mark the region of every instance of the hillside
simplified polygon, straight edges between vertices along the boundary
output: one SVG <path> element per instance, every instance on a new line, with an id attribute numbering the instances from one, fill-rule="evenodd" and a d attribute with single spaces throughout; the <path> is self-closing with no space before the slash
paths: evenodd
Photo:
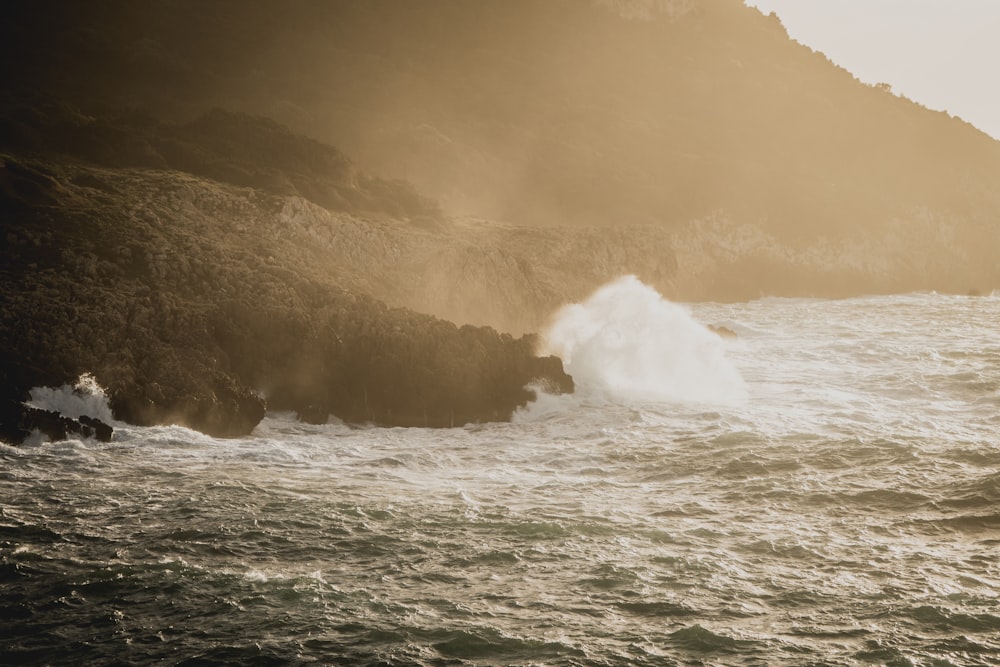
<path id="1" fill-rule="evenodd" d="M 941 219 L 959 218 L 973 225 L 993 225 L 1000 203 L 996 174 L 1000 166 L 1000 145 L 967 124 L 859 82 L 822 56 L 790 40 L 779 22 L 735 0 L 582 2 L 575 0 L 510 0 L 481 2 L 380 0 L 329 3 L 215 2 L 209 7 L 187 0 L 140 4 L 109 0 L 87 8 L 34 3 L 8 23 L 7 51 L 21 54 L 8 78 L 55 90 L 73 100 L 146 107 L 176 119 L 189 119 L 214 106 L 254 112 L 340 148 L 375 173 L 406 179 L 451 211 L 519 224 L 575 226 L 678 225 L 716 213 L 786 236 L 838 235 L 922 213 Z M 27 63 L 22 55 L 30 39 L 45 59 Z"/>

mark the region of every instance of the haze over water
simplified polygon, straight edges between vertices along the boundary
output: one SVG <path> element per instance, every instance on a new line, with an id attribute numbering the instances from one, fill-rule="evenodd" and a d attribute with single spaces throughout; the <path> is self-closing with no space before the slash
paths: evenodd
<path id="1" fill-rule="evenodd" d="M 635 280 L 605 287 L 632 309 L 627 325 L 611 330 L 600 298 L 562 313 L 549 344 L 574 347 L 567 367 L 585 370 L 575 397 L 543 397 L 510 424 L 484 424 L 441 430 L 312 426 L 272 414 L 247 439 L 217 440 L 177 427 L 141 428 L 118 424 L 113 443 L 69 441 L 0 449 L 0 578 L 3 594 L 0 664 L 236 664 L 455 665 L 890 664 L 981 665 L 1000 663 L 1000 341 L 1000 299 L 917 294 L 836 301 L 769 299 L 739 304 L 668 305 Z M 701 327 L 707 323 L 729 327 L 738 337 L 722 340 Z M 669 359 L 703 364 L 672 374 Z M 656 386 L 655 376 L 672 377 L 673 386 Z M 600 369 L 626 369 L 611 381 Z M 727 400 L 712 402 L 707 386 Z M 655 323 L 659 337 L 641 329 Z"/>

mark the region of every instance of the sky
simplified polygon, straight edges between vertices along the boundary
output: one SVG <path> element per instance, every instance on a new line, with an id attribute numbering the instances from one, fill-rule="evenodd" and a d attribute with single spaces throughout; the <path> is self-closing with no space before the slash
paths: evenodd
<path id="1" fill-rule="evenodd" d="M 821 52 L 866 83 L 890 83 L 893 91 L 935 110 L 944 110 L 969 122 L 1000 140 L 1000 82 L 996 74 L 1000 61 L 1000 0 L 744 0 L 764 13 L 776 12 L 792 38 Z"/>

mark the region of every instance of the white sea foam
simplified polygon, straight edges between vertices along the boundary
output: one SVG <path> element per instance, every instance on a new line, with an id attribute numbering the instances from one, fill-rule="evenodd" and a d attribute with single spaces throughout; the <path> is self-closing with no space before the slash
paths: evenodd
<path id="1" fill-rule="evenodd" d="M 58 388 L 44 387 L 31 388 L 28 404 L 33 407 L 57 412 L 66 417 L 77 419 L 85 415 L 109 423 L 114 421 L 106 393 L 93 376 L 87 373 L 80 376 L 74 386 L 66 385 Z"/>
<path id="2" fill-rule="evenodd" d="M 733 404 L 745 400 L 746 389 L 739 371 L 725 356 L 725 343 L 715 334 L 694 319 L 687 308 L 666 300 L 655 290 L 632 276 L 625 276 L 600 288 L 583 303 L 566 306 L 558 312 L 544 339 L 544 353 L 557 355 L 562 359 L 567 372 L 574 377 L 577 393 L 583 397 L 633 403 L 688 402 Z"/>

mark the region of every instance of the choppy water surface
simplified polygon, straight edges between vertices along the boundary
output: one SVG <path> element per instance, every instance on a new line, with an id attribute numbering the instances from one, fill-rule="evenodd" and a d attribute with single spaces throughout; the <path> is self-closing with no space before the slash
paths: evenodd
<path id="1" fill-rule="evenodd" d="M 119 428 L 113 443 L 72 442 L 0 448 L 0 664 L 141 664 L 544 665 L 993 665 L 1000 657 L 1000 299 L 913 295 L 836 301 L 766 300 L 745 304 L 691 306 L 694 319 L 736 330 L 720 351 L 742 378 L 743 399 L 720 404 L 616 400 L 613 389 L 542 401 L 513 424 L 474 425 L 450 430 L 310 427 L 274 414 L 249 439 L 214 440 L 180 428 Z M 697 337 L 675 344 L 716 365 L 719 349 Z M 632 345 L 626 338 L 597 352 L 609 356 Z"/>

